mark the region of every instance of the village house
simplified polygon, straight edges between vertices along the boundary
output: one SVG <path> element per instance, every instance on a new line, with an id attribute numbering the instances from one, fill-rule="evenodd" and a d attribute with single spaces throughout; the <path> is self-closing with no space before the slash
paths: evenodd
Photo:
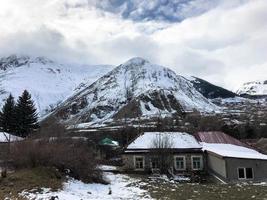
<path id="1" fill-rule="evenodd" d="M 168 160 L 168 165 L 164 167 L 172 171 L 173 174 L 188 174 L 198 172 L 207 172 L 215 177 L 222 182 L 229 182 L 252 181 L 256 182 L 263 181 L 267 181 L 267 156 L 257 151 L 250 146 L 222 132 L 200 132 L 195 134 L 194 136 L 187 133 L 175 132 L 145 132 L 128 145 L 122 156 L 124 165 L 124 170 L 130 172 L 148 173 L 157 170 L 163 171 L 160 166 L 161 156 L 164 156 L 164 159 Z"/>
<path id="2" fill-rule="evenodd" d="M 164 160 L 168 160 L 167 166 L 164 166 L 173 172 L 171 173 L 178 174 L 200 171 L 204 171 L 204 159 L 201 145 L 198 142 L 192 135 L 186 133 L 178 132 L 145 132 L 128 145 L 123 154 L 124 169 L 127 171 L 144 172 L 152 172 L 155 170 L 159 170 L 161 165 L 161 158 L 163 155 Z"/>
<path id="3" fill-rule="evenodd" d="M 263 181 L 267 181 L 267 155 L 260 153 L 248 145 L 222 132 L 200 132 L 195 134 L 196 139 L 200 142 L 203 148 L 205 158 L 208 172 L 221 180 L 225 182 L 230 182 L 251 181 L 256 182 Z"/>

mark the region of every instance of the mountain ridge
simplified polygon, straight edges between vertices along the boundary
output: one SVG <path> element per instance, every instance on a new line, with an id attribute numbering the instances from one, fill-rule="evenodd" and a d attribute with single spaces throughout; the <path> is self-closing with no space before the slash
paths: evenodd
<path id="1" fill-rule="evenodd" d="M 122 108 L 137 100 L 136 104 L 143 117 L 147 114 L 157 114 L 161 111 L 161 114 L 172 114 L 176 112 L 190 111 L 197 110 L 201 112 L 213 112 L 220 109 L 215 105 L 213 104 L 193 87 L 192 83 L 183 77 L 178 75 L 173 71 L 165 67 L 149 63 L 147 60 L 140 58 L 133 58 L 128 61 L 118 66 L 108 73 L 61 104 L 61 105 L 54 114 L 64 121 L 67 121 L 73 124 L 90 122 L 95 123 L 111 120 L 115 116 L 122 116 L 125 114 L 119 114 Z M 132 109 L 128 108 L 128 112 Z M 159 99 L 156 101 L 153 99 Z M 137 115 L 133 117 L 138 117 Z"/>
<path id="2" fill-rule="evenodd" d="M 2 105 L 4 101 L 10 93 L 16 98 L 26 89 L 30 92 L 36 105 L 38 111 L 41 117 L 48 113 L 64 100 L 76 92 L 83 88 L 82 83 L 87 85 L 95 81 L 99 77 L 100 77 L 112 69 L 108 66 L 96 66 L 74 65 L 63 64 L 56 62 L 44 57 L 36 57 L 11 55 L 7 57 L 2 57 L 0 60 L 0 105 Z"/>

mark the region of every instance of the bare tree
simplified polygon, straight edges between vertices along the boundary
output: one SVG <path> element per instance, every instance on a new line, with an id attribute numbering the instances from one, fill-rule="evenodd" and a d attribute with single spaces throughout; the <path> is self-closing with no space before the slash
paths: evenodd
<path id="1" fill-rule="evenodd" d="M 6 151 L 4 151 L 3 161 L 4 163 L 3 170 L 1 172 L 1 177 L 5 178 L 7 175 L 8 161 L 9 163 L 10 157 L 10 151 L 11 139 L 11 135 L 7 133 L 3 132 L 1 133 L 3 134 L 5 138 L 5 143 L 8 145 L 3 148 L 6 148 Z"/>
<path id="2" fill-rule="evenodd" d="M 155 162 L 155 165 L 157 165 L 157 168 L 163 173 L 167 173 L 168 170 L 171 166 L 172 161 L 171 154 L 171 150 L 174 144 L 174 143 L 170 135 L 165 133 L 158 133 L 153 139 L 151 145 L 152 151 L 151 162 Z"/>
<path id="3" fill-rule="evenodd" d="M 59 122 L 56 118 L 52 117 L 50 118 L 40 125 L 40 127 L 38 131 L 39 132 L 35 134 L 34 137 L 41 138 L 58 137 L 66 136 L 67 132 L 66 126 Z"/>

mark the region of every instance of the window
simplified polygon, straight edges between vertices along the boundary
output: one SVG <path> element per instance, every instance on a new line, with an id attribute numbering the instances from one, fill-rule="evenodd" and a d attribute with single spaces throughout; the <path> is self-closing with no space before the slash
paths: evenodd
<path id="1" fill-rule="evenodd" d="M 253 172 L 252 168 L 246 168 L 246 178 L 249 179 L 253 179 Z"/>
<path id="2" fill-rule="evenodd" d="M 238 179 L 253 179 L 253 169 L 251 168 L 238 168 Z"/>
<path id="3" fill-rule="evenodd" d="M 144 157 L 142 156 L 136 156 L 135 159 L 135 168 L 141 170 L 145 169 L 144 168 Z"/>
<path id="4" fill-rule="evenodd" d="M 245 168 L 239 168 L 238 171 L 238 175 L 239 179 L 245 179 Z"/>
<path id="5" fill-rule="evenodd" d="M 175 169 L 178 170 L 185 170 L 186 168 L 185 156 L 175 156 L 175 160 L 174 158 L 175 162 Z"/>
<path id="6" fill-rule="evenodd" d="M 203 168 L 203 164 L 201 163 L 203 163 L 202 158 L 202 156 L 193 156 L 191 157 L 192 165 L 192 169 L 195 170 L 201 170 Z"/>
<path id="7" fill-rule="evenodd" d="M 152 157 L 151 160 L 150 165 L 151 163 L 151 169 L 159 169 L 159 159 L 156 157 Z"/>

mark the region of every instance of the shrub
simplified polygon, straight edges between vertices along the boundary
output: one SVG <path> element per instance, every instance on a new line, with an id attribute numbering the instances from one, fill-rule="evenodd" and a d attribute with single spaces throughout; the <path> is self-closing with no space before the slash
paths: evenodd
<path id="1" fill-rule="evenodd" d="M 52 138 L 48 139 L 30 139 L 19 142 L 14 143 L 11 148 L 11 156 L 15 168 L 32 168 L 41 166 L 54 167 L 61 171 L 66 173 L 72 177 L 79 179 L 85 182 L 104 182 L 102 178 L 101 172 L 97 168 L 97 163 L 94 157 L 94 153 L 93 148 L 89 147 L 87 143 L 81 140 L 64 140 Z"/>

